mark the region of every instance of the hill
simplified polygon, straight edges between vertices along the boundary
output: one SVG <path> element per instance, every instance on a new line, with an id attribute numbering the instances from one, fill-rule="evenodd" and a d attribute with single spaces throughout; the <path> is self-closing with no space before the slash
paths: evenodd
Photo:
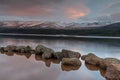
<path id="1" fill-rule="evenodd" d="M 13 28 L 9 27 L 1 27 L 0 29 L 0 33 L 10 33 L 25 34 L 38 34 L 53 35 L 72 35 L 87 36 L 120 36 L 120 23 L 115 23 L 111 24 L 99 27 L 94 27 L 96 26 L 92 27 L 83 27 L 79 28 L 81 27 L 77 28 L 78 27 L 74 28 L 68 28 L 70 29 L 65 28 L 61 27 L 63 28 L 58 28 L 58 25 L 56 24 L 52 25 L 54 24 L 48 25 L 50 24 L 41 24 L 43 25 L 41 26 L 46 25 L 43 29 L 43 27 L 40 27 L 40 23 L 39 25 L 35 25 L 28 28 L 29 27 L 22 28 L 24 27 L 20 28 L 22 27 L 11 27 Z M 57 26 L 56 28 L 52 27 L 56 25 Z M 49 27 L 50 25 L 50 29 Z"/>

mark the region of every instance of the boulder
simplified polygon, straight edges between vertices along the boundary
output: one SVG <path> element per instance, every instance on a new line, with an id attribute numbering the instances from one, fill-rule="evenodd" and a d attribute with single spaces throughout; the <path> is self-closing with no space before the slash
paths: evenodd
<path id="1" fill-rule="evenodd" d="M 50 59 L 46 59 L 44 60 L 46 67 L 50 67 L 51 65 L 51 60 Z"/>
<path id="2" fill-rule="evenodd" d="M 4 52 L 15 52 L 16 50 L 16 46 L 12 45 L 8 45 L 7 47 L 4 47 Z"/>
<path id="3" fill-rule="evenodd" d="M 61 60 L 63 58 L 63 54 L 60 52 L 56 52 L 53 54 L 54 58 Z"/>
<path id="4" fill-rule="evenodd" d="M 3 53 L 6 54 L 8 56 L 13 56 L 15 54 L 12 52 L 7 52 Z"/>
<path id="5" fill-rule="evenodd" d="M 98 66 L 85 63 L 85 65 L 89 70 L 94 71 L 99 71 L 102 77 L 103 75 L 103 78 L 105 74 L 105 70 L 102 69 Z"/>
<path id="6" fill-rule="evenodd" d="M 32 49 L 30 46 L 26 46 L 25 48 L 25 52 L 28 53 L 29 53 L 33 50 Z"/>
<path id="7" fill-rule="evenodd" d="M 91 53 L 87 54 L 89 55 L 83 55 L 82 58 L 83 59 L 85 60 L 85 64 L 86 63 L 93 65 L 99 66 L 101 61 L 102 61 L 102 58 L 100 58 L 97 56 Z"/>
<path id="8" fill-rule="evenodd" d="M 32 50 L 28 53 L 35 54 L 36 54 L 35 50 Z"/>
<path id="9" fill-rule="evenodd" d="M 110 64 L 112 65 L 108 66 L 106 71 L 105 76 L 107 80 L 120 80 L 120 64 Z"/>
<path id="10" fill-rule="evenodd" d="M 35 60 L 37 61 L 41 61 L 42 60 L 42 56 L 40 55 L 35 54 Z"/>
<path id="11" fill-rule="evenodd" d="M 115 58 L 107 58 L 103 59 L 100 63 L 100 68 L 105 69 L 112 64 L 119 64 L 120 62 L 120 60 L 119 60 Z"/>
<path id="12" fill-rule="evenodd" d="M 52 63 L 57 64 L 61 63 L 60 62 L 60 60 L 58 59 L 51 59 Z"/>
<path id="13" fill-rule="evenodd" d="M 19 53 L 25 53 L 25 48 L 27 47 L 23 46 L 17 46 L 16 51 Z"/>
<path id="14" fill-rule="evenodd" d="M 105 77 L 106 70 L 104 70 L 100 68 L 99 67 L 99 71 L 101 75 L 101 76 Z"/>
<path id="15" fill-rule="evenodd" d="M 74 66 L 80 66 L 81 65 L 81 61 L 77 58 L 64 58 L 63 57 L 62 62 L 63 65 Z"/>
<path id="16" fill-rule="evenodd" d="M 47 48 L 46 47 L 42 45 L 37 45 L 39 46 L 36 46 L 35 50 L 37 54 L 43 54 L 46 50 Z"/>
<path id="17" fill-rule="evenodd" d="M 55 52 L 51 49 L 42 45 L 38 45 L 35 49 L 35 50 L 37 54 L 49 53 L 53 53 Z"/>
<path id="18" fill-rule="evenodd" d="M 99 70 L 99 66 L 89 64 L 85 63 L 85 65 L 88 69 L 92 71 L 96 71 Z"/>
<path id="19" fill-rule="evenodd" d="M 63 71 L 74 71 L 79 69 L 81 67 L 79 66 L 71 66 L 65 65 L 61 65 L 62 72 Z"/>
<path id="20" fill-rule="evenodd" d="M 4 53 L 4 47 L 1 47 L 0 50 L 1 53 Z"/>
<path id="21" fill-rule="evenodd" d="M 52 58 L 52 54 L 54 53 L 48 52 L 44 52 L 42 55 L 42 59 L 48 59 Z"/>
<path id="22" fill-rule="evenodd" d="M 32 54 L 29 53 L 25 53 L 24 55 L 28 60 L 30 58 Z"/>
<path id="23" fill-rule="evenodd" d="M 87 55 L 82 55 L 81 58 L 82 60 L 86 60 L 85 59 Z"/>
<path id="24" fill-rule="evenodd" d="M 44 59 L 48 59 L 52 57 L 54 53 L 55 52 L 51 49 L 42 45 L 38 45 L 35 50 L 36 52 L 36 54 L 38 54 L 42 55 L 43 60 Z"/>
<path id="25" fill-rule="evenodd" d="M 62 52 L 64 58 L 80 58 L 81 56 L 82 55 L 78 52 L 76 52 L 69 50 L 63 49 Z"/>

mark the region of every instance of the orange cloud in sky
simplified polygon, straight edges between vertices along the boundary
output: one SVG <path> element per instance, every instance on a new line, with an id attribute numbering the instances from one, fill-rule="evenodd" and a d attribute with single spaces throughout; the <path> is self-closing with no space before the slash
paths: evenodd
<path id="1" fill-rule="evenodd" d="M 69 18 L 74 19 L 75 19 L 86 16 L 87 15 L 90 13 L 90 10 L 87 6 L 80 4 L 73 7 L 70 7 L 66 8 L 66 14 Z"/>
<path id="2" fill-rule="evenodd" d="M 78 18 L 82 17 L 86 15 L 86 13 L 73 8 L 71 8 L 67 10 L 67 12 L 69 16 L 69 18 L 74 18 L 72 19 L 77 18 Z"/>

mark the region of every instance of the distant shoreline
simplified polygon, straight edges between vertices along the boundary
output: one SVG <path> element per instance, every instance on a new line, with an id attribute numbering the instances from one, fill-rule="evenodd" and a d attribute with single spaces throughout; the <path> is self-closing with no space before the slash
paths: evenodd
<path id="1" fill-rule="evenodd" d="M 83 36 L 69 35 L 53 35 L 39 34 L 27 34 L 13 33 L 0 33 L 0 36 L 21 36 L 22 38 L 22 36 L 26 37 L 24 36 L 29 37 L 49 37 L 62 38 L 85 38 L 88 39 L 86 38 L 91 39 L 120 39 L 120 37 L 106 36 Z"/>

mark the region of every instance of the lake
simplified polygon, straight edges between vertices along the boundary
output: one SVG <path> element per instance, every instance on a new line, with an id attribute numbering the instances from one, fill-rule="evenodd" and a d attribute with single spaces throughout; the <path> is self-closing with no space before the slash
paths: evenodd
<path id="1" fill-rule="evenodd" d="M 105 80 L 104 75 L 104 71 L 100 70 L 99 72 L 98 69 L 100 68 L 95 67 L 90 65 L 84 64 L 84 61 L 82 61 L 82 65 L 79 67 L 75 67 L 63 66 L 59 61 L 55 60 L 44 60 L 46 61 L 41 60 L 40 56 L 27 54 L 20 54 L 22 55 L 14 54 L 1 53 L 0 56 L 0 80 Z M 120 59 L 120 40 L 118 39 L 91 39 L 87 38 L 71 39 L 65 39 L 53 38 L 55 39 L 49 38 L 44 38 L 40 37 L 39 39 L 37 38 L 14 38 L 0 37 L 0 45 L 1 47 L 9 45 L 29 45 L 33 48 L 35 48 L 38 44 L 42 44 L 56 51 L 60 51 L 63 49 L 67 49 L 80 52 L 82 55 L 90 53 L 93 53 L 100 57 L 104 58 L 107 57 L 111 57 Z"/>

